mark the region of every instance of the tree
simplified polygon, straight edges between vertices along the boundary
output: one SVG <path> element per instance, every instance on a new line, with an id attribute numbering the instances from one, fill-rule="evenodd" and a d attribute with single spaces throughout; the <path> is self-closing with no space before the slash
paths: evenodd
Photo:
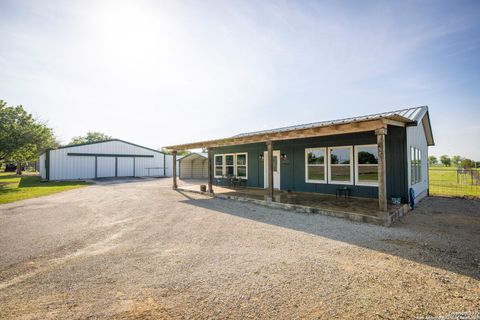
<path id="1" fill-rule="evenodd" d="M 187 150 L 177 151 L 177 156 L 185 156 L 191 153 L 191 152 Z M 168 149 L 164 148 L 163 149 L 162 147 L 160 151 L 168 155 L 171 155 L 172 153 L 172 151 Z"/>
<path id="2" fill-rule="evenodd" d="M 358 163 L 363 164 L 378 164 L 378 161 L 374 154 L 370 153 L 372 152 L 361 151 L 359 152 L 358 153 Z"/>
<path id="3" fill-rule="evenodd" d="M 440 162 L 445 166 L 451 166 L 451 160 L 449 156 L 447 155 L 442 155 L 440 158 Z"/>
<path id="4" fill-rule="evenodd" d="M 462 157 L 458 155 L 454 155 L 456 156 L 452 156 L 451 161 L 451 162 L 454 166 L 458 166 L 460 163 L 462 159 Z"/>
<path id="5" fill-rule="evenodd" d="M 103 141 L 110 140 L 113 138 L 112 137 L 100 132 L 90 131 L 89 130 L 85 136 L 78 136 L 73 138 L 69 144 L 70 145 L 98 142 Z"/>
<path id="6" fill-rule="evenodd" d="M 472 160 L 467 158 L 463 158 L 460 163 L 461 167 L 466 169 L 469 168 L 474 168 L 475 166 L 475 162 Z"/>
<path id="7" fill-rule="evenodd" d="M 21 105 L 14 107 L 7 107 L 7 103 L 0 99 L 0 161 L 11 161 L 17 163 L 17 174 L 21 174 L 22 164 L 28 161 L 36 160 L 41 153 L 47 149 L 55 147 L 58 145 L 55 139 L 52 129 L 48 127 L 43 123 L 36 119 L 24 109 Z"/>
<path id="8" fill-rule="evenodd" d="M 431 157 L 430 155 L 428 159 L 429 161 L 429 165 L 436 165 L 438 163 L 438 159 L 435 156 L 431 155 Z"/>

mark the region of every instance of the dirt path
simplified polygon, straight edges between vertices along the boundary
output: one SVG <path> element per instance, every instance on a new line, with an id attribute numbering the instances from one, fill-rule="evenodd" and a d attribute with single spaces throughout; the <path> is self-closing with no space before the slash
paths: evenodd
<path id="1" fill-rule="evenodd" d="M 194 318 L 283 318 L 287 319 L 314 318 L 327 319 L 340 318 L 401 319 L 431 316 L 445 316 L 454 312 L 478 312 L 480 308 L 480 201 L 433 198 L 425 200 L 415 212 L 391 228 L 362 224 L 324 216 L 298 214 L 172 191 L 168 180 L 138 180 L 134 182 L 98 185 L 45 197 L 0 206 L 0 319 L 113 318 L 121 319 Z"/>

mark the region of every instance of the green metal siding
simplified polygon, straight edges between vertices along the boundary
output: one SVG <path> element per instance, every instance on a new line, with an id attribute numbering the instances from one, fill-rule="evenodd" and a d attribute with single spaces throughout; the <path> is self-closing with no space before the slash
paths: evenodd
<path id="1" fill-rule="evenodd" d="M 388 133 L 386 136 L 386 151 L 385 155 L 386 159 L 387 193 L 387 199 L 394 197 L 401 197 L 404 203 L 408 202 L 408 176 L 407 172 L 408 168 L 407 155 L 406 128 L 392 126 L 388 126 Z"/>
<path id="2" fill-rule="evenodd" d="M 248 175 L 247 186 L 252 187 L 258 187 L 263 188 L 264 184 L 263 179 L 263 161 L 259 160 L 259 155 L 266 151 L 266 145 L 260 143 L 258 144 L 252 144 L 215 148 L 213 150 L 213 155 L 218 154 L 235 153 L 248 152 Z M 212 161 L 212 170 L 214 170 L 214 161 Z"/>
<path id="3" fill-rule="evenodd" d="M 369 144 L 376 144 L 376 135 L 372 132 L 365 132 L 363 133 L 338 135 L 294 140 L 281 141 L 274 143 L 274 150 L 280 150 L 282 154 L 286 154 L 288 161 L 281 161 L 281 189 L 308 192 L 315 192 L 331 194 L 335 194 L 336 188 L 345 186 L 346 185 L 334 184 L 309 183 L 305 182 L 305 148 L 345 146 Z M 352 192 L 352 196 L 365 197 L 378 197 L 378 188 L 369 186 L 362 186 L 348 185 Z"/>
<path id="4" fill-rule="evenodd" d="M 319 147 L 352 146 L 370 144 L 376 144 L 376 134 L 372 131 L 367 132 L 301 139 L 274 141 L 273 148 L 286 155 L 286 159 L 281 160 L 280 173 L 280 189 L 304 192 L 315 192 L 331 194 L 335 194 L 336 188 L 346 185 L 311 183 L 305 182 L 305 149 Z M 405 128 L 395 127 L 389 127 L 386 143 L 387 196 L 387 197 L 396 196 L 402 197 L 403 202 L 407 200 L 406 173 L 406 137 Z M 264 162 L 259 158 L 267 148 L 264 143 L 213 148 L 213 154 L 219 154 L 248 152 L 248 177 L 247 186 L 264 188 Z M 347 185 L 352 191 L 352 196 L 374 198 L 378 197 L 378 187 L 366 186 Z"/>

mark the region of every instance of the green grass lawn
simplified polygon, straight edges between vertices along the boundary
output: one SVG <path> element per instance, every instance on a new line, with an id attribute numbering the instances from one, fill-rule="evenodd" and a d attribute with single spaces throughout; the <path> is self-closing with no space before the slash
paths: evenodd
<path id="1" fill-rule="evenodd" d="M 480 184 L 475 184 L 476 180 L 473 185 L 470 174 L 464 175 L 459 175 L 457 182 L 457 175 L 456 168 L 452 167 L 429 167 L 429 178 L 430 182 L 429 189 L 431 195 L 454 196 L 461 196 L 480 197 Z M 480 169 L 476 169 L 480 172 Z"/>
<path id="2" fill-rule="evenodd" d="M 41 179 L 38 175 L 30 173 L 25 173 L 21 176 L 17 176 L 16 174 L 8 172 L 0 172 L 0 204 L 2 204 L 16 201 L 30 198 L 43 196 L 63 191 L 74 189 L 88 185 L 89 183 L 82 181 L 49 182 L 40 182 Z"/>

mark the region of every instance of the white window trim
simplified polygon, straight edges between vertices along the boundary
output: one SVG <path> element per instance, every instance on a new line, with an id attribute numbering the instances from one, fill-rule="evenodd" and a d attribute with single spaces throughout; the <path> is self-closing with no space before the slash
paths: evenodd
<path id="1" fill-rule="evenodd" d="M 422 165 L 423 167 L 422 161 L 423 163 L 422 156 L 422 151 L 419 147 L 415 146 L 410 146 L 410 178 L 409 180 L 410 186 L 414 186 L 422 182 Z M 416 172 L 415 175 L 415 181 L 413 181 L 413 176 L 412 171 L 414 167 L 419 167 Z M 420 161 L 420 165 L 414 164 L 414 162 L 416 163 L 419 159 Z M 418 159 L 417 157 L 418 154 Z"/>
<path id="2" fill-rule="evenodd" d="M 225 169 L 225 165 L 224 167 L 225 162 L 224 155 L 222 154 L 215 154 L 214 157 L 214 177 L 216 178 L 220 178 L 224 175 Z M 222 166 L 221 164 L 222 170 L 222 175 L 216 175 L 216 167 L 217 169 L 216 159 L 217 157 L 221 157 L 222 159 Z"/>
<path id="3" fill-rule="evenodd" d="M 234 172 L 236 177 L 243 179 L 248 179 L 248 153 L 246 152 L 242 152 L 240 153 L 236 153 L 234 159 L 235 170 Z M 240 177 L 238 176 L 237 167 L 238 165 L 237 160 L 237 156 L 240 155 L 245 155 L 245 160 L 246 158 L 245 165 L 240 166 L 242 167 L 244 166 L 246 170 L 246 176 L 244 177 Z"/>
<path id="4" fill-rule="evenodd" d="M 422 181 L 422 161 L 423 163 L 422 156 L 422 151 L 418 146 L 417 151 L 417 159 L 416 159 L 418 164 L 417 165 L 417 183 L 421 183 Z"/>
<path id="5" fill-rule="evenodd" d="M 344 146 L 328 147 L 328 183 L 333 184 L 349 185 L 353 185 L 354 184 L 353 179 L 354 178 L 353 173 L 353 166 L 354 168 L 353 159 L 353 146 L 349 145 L 351 146 Z M 347 147 L 350 151 L 350 165 L 349 163 L 350 169 L 350 180 L 348 181 L 342 181 L 332 180 L 331 175 L 332 170 L 331 169 L 332 164 L 331 163 L 331 150 L 338 149 L 346 149 Z"/>
<path id="6" fill-rule="evenodd" d="M 358 167 L 359 169 L 358 157 L 358 153 L 357 148 L 368 147 L 373 147 L 378 148 L 377 144 L 371 144 L 367 145 L 355 145 L 354 148 L 355 168 L 355 185 L 362 186 L 374 186 L 378 187 L 378 179 L 377 182 L 361 182 L 360 183 L 359 178 L 358 172 L 359 173 Z M 378 167 L 378 162 L 377 164 L 377 169 Z"/>
<path id="7" fill-rule="evenodd" d="M 232 165 L 227 166 L 226 163 L 226 157 L 229 156 L 233 156 L 233 169 L 234 176 L 243 179 L 248 179 L 248 152 L 243 152 L 239 153 L 217 154 L 213 155 L 214 161 L 214 177 L 217 178 L 221 178 L 225 176 L 227 171 L 227 167 L 232 167 Z M 245 155 L 246 157 L 246 162 L 245 166 L 246 170 L 246 176 L 244 177 L 238 177 L 237 168 L 237 155 Z M 216 162 L 216 158 L 221 156 L 222 160 L 222 175 L 216 175 L 216 169 L 217 167 Z"/>
<path id="8" fill-rule="evenodd" d="M 326 184 L 327 182 L 327 162 L 328 164 L 327 157 L 327 148 L 325 147 L 321 147 L 319 148 L 306 148 L 305 151 L 305 182 L 308 183 L 321 183 Z M 308 167 L 311 166 L 322 166 L 320 165 L 309 165 L 308 162 L 308 152 L 314 151 L 318 151 L 316 150 L 322 150 L 324 153 L 324 165 L 323 163 L 324 169 L 324 175 L 325 179 L 323 180 L 318 180 L 308 179 Z"/>
<path id="9" fill-rule="evenodd" d="M 229 154 L 224 154 L 223 171 L 223 175 L 226 176 L 227 174 L 227 167 L 228 167 L 232 167 L 232 165 L 229 165 L 227 166 L 226 161 L 226 157 L 229 156 L 233 156 L 233 175 L 235 176 L 236 174 L 236 158 L 235 153 L 227 153 Z"/>

